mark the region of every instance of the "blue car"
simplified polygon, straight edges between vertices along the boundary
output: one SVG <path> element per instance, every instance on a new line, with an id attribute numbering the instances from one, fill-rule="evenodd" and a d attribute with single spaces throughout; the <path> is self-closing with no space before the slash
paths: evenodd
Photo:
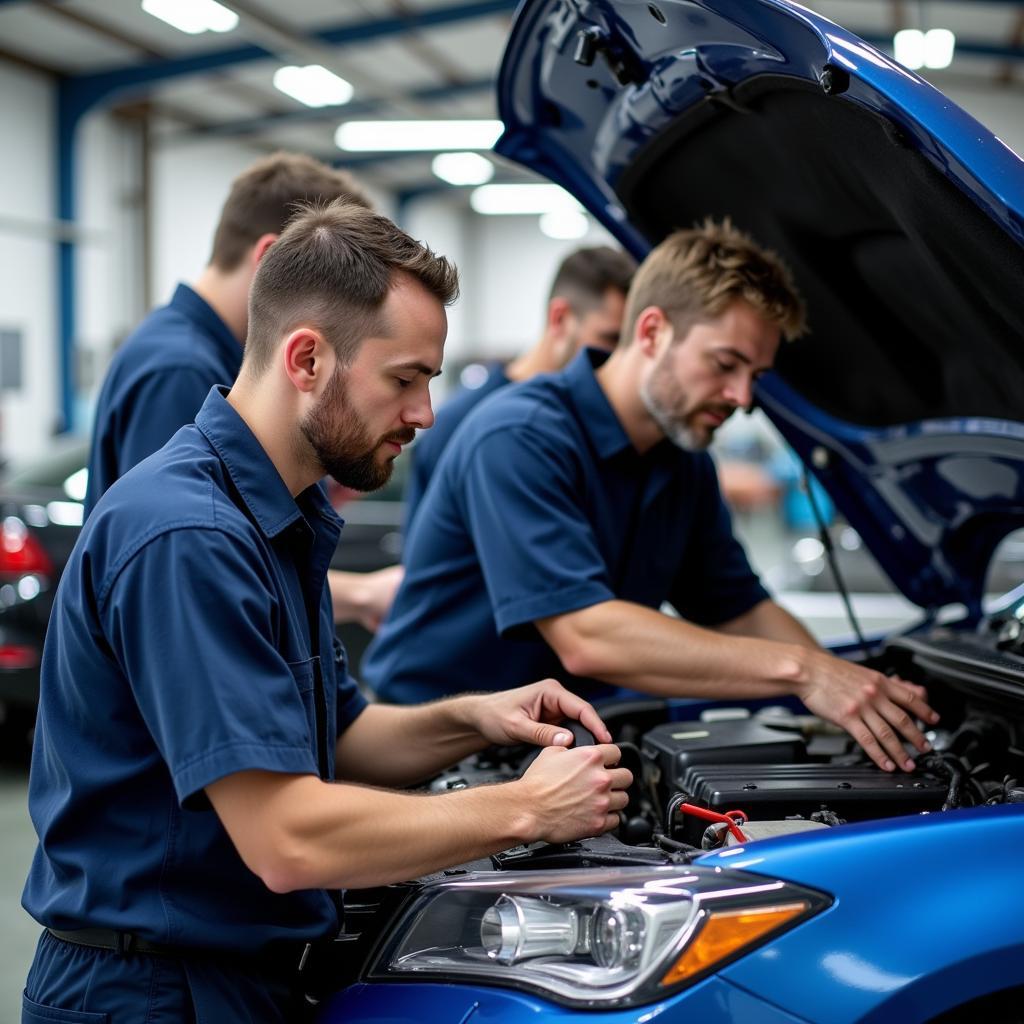
<path id="1" fill-rule="evenodd" d="M 1024 525 L 1024 163 L 994 136 L 920 78 L 825 18 L 784 0 L 530 0 L 518 10 L 499 77 L 500 110 L 506 129 L 496 149 L 567 188 L 639 258 L 673 228 L 724 215 L 789 261 L 808 304 L 811 334 L 785 347 L 756 398 L 870 549 L 895 587 L 922 609 L 919 624 L 903 635 L 868 641 L 853 655 L 925 685 L 943 721 L 913 774 L 885 774 L 820 721 L 786 708 L 705 708 L 646 701 L 605 709 L 635 780 L 627 816 L 616 834 L 579 844 L 522 848 L 427 879 L 348 896 L 347 932 L 353 975 L 322 1009 L 321 1020 L 503 1024 L 535 1019 L 626 1023 L 1024 1021 L 1024 587 L 986 614 L 981 606 L 987 567 L 1002 537 Z M 441 789 L 507 778 L 522 770 L 523 752 L 505 750 L 469 761 L 432 784 Z"/>

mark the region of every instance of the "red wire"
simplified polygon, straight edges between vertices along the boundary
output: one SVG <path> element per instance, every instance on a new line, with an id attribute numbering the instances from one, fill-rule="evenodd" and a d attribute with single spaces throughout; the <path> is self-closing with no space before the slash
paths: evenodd
<path id="1" fill-rule="evenodd" d="M 713 822 L 726 824 L 733 837 L 740 843 L 745 843 L 749 840 L 740 829 L 734 819 L 738 817 L 742 822 L 746 822 L 748 816 L 742 811 L 729 811 L 721 813 L 687 803 L 682 803 L 677 808 L 679 812 L 686 813 L 698 818 Z"/>

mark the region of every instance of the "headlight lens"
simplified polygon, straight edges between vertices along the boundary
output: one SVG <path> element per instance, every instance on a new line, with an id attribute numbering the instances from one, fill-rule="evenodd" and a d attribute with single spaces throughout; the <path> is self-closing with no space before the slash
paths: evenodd
<path id="1" fill-rule="evenodd" d="M 666 867 L 571 870 L 554 873 L 478 873 L 428 885 L 395 927 L 369 974 L 373 977 L 458 980 L 531 989 L 566 1005 L 600 1008 L 657 1000 L 691 983 L 826 907 L 830 900 L 819 893 L 779 881 L 718 869 Z"/>

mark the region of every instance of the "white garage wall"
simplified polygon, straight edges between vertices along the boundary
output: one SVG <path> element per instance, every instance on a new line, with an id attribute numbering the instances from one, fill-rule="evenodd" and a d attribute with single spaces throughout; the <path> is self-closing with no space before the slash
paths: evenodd
<path id="1" fill-rule="evenodd" d="M 75 432 L 85 434 L 91 429 L 93 404 L 111 354 L 144 315 L 143 203 L 144 199 L 143 128 L 138 122 L 129 122 L 103 111 L 86 116 L 79 129 L 78 144 L 77 207 L 82 236 L 76 251 L 76 374 L 79 396 L 74 412 Z"/>
<path id="2" fill-rule="evenodd" d="M 23 386 L 19 391 L 0 394 L 0 454 L 7 459 L 27 458 L 40 449 L 55 426 L 59 397 L 55 368 L 57 364 L 56 260 L 52 231 L 54 165 L 52 140 L 55 130 L 54 94 L 50 79 L 0 62 L 0 129 L 6 142 L 4 159 L 0 161 L 0 329 L 22 331 Z"/>

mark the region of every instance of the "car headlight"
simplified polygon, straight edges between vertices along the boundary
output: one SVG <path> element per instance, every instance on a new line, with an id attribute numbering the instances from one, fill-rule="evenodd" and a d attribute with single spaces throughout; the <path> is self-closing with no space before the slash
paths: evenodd
<path id="1" fill-rule="evenodd" d="M 537 991 L 558 1002 L 579 1007 L 602 1008 L 653 1001 L 679 990 L 830 905 L 828 896 L 792 884 L 723 869 L 670 867 L 592 869 L 545 872 L 474 873 L 428 884 L 391 931 L 369 973 L 373 978 L 457 981 L 505 985 Z"/>

